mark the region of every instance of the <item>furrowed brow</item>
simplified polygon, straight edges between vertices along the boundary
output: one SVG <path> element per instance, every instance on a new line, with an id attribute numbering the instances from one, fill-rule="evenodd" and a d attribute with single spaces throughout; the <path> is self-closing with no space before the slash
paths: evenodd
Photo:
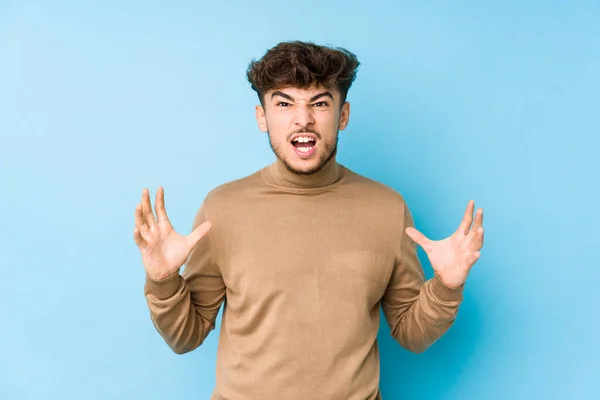
<path id="1" fill-rule="evenodd" d="M 333 102 L 333 95 L 328 91 L 317 94 L 311 98 L 310 98 L 309 102 L 312 102 L 324 96 L 329 97 Z M 283 92 L 279 91 L 274 91 L 271 97 L 272 99 L 276 96 L 278 96 L 282 97 L 291 101 L 295 101 L 295 99 L 291 96 Z"/>
<path id="2" fill-rule="evenodd" d="M 333 97 L 331 93 L 328 91 L 325 92 L 323 92 L 314 96 L 310 99 L 310 102 L 312 102 L 320 98 L 321 97 L 325 96 L 330 97 L 333 102 Z"/>
<path id="3" fill-rule="evenodd" d="M 295 99 L 291 96 L 287 94 L 280 91 L 276 91 L 272 94 L 271 98 L 273 99 L 275 96 L 279 96 L 289 100 L 294 101 Z"/>

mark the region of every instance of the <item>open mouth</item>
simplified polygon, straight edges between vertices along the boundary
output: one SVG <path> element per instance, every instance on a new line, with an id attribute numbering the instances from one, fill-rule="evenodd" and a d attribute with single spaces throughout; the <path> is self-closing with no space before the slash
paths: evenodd
<path id="1" fill-rule="evenodd" d="M 317 142 L 317 138 L 313 135 L 306 134 L 306 135 L 301 134 L 296 136 L 292 139 L 291 143 L 294 147 L 296 153 L 301 157 L 305 158 L 309 157 L 314 154 Z"/>

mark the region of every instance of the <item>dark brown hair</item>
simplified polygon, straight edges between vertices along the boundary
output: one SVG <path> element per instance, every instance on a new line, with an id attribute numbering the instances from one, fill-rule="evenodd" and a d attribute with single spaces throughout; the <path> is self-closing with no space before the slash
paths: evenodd
<path id="1" fill-rule="evenodd" d="M 311 42 L 291 41 L 289 42 L 282 42 L 267 51 L 265 55 L 259 60 L 253 59 L 250 63 L 247 70 L 247 78 L 253 88 L 257 93 L 262 106 L 265 93 L 272 89 L 291 87 L 307 89 L 314 85 L 322 86 L 327 89 L 337 89 L 341 95 L 341 105 L 345 102 L 348 90 L 355 79 L 357 69 L 360 64 L 355 55 L 346 49 L 317 45 Z"/>

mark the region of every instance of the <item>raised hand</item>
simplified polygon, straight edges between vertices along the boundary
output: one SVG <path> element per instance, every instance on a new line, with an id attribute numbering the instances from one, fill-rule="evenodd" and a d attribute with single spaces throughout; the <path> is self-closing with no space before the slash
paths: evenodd
<path id="1" fill-rule="evenodd" d="M 159 186 L 156 196 L 156 220 L 152 209 L 148 189 L 143 189 L 141 204 L 136 204 L 135 217 L 134 240 L 140 250 L 145 271 L 150 278 L 157 280 L 164 278 L 179 270 L 186 261 L 197 242 L 208 232 L 212 225 L 208 220 L 195 229 L 187 236 L 181 235 L 174 230 L 167 216 L 164 200 L 164 189 Z"/>
<path id="2" fill-rule="evenodd" d="M 471 269 L 480 256 L 480 251 L 483 246 L 483 210 L 478 208 L 474 224 L 473 221 L 474 201 L 471 200 L 468 204 L 462 221 L 457 231 L 447 238 L 439 241 L 430 240 L 414 228 L 408 227 L 404 230 L 415 242 L 421 246 L 427 255 L 434 270 L 445 285 L 451 288 L 457 288 L 464 284 Z"/>

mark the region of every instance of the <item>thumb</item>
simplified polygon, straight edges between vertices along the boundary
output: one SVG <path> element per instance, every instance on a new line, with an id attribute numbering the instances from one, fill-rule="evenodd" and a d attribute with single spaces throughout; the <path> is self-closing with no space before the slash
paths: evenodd
<path id="1" fill-rule="evenodd" d="M 406 234 L 414 241 L 419 245 L 425 249 L 430 240 L 418 230 L 412 227 L 407 227 L 405 230 Z"/>
<path id="2" fill-rule="evenodd" d="M 210 221 L 206 221 L 194 229 L 187 237 L 189 245 L 193 248 L 201 238 L 202 239 L 212 227 L 212 223 Z"/>

